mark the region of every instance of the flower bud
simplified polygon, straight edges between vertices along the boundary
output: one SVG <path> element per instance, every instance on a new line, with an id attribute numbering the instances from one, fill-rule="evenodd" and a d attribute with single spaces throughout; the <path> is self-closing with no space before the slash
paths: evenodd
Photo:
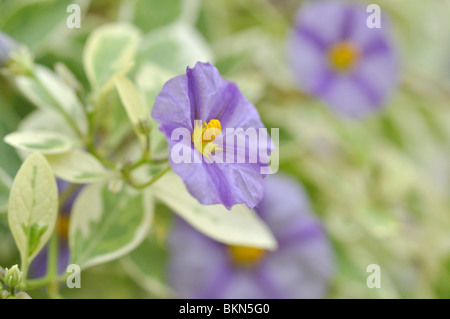
<path id="1" fill-rule="evenodd" d="M 17 287 L 22 282 L 22 278 L 23 274 L 20 270 L 18 266 L 19 265 L 15 265 L 10 268 L 11 269 L 6 269 L 5 274 L 5 281 L 7 285 L 13 288 Z"/>
<path id="2" fill-rule="evenodd" d="M 0 31 L 0 67 L 4 67 L 8 63 L 11 58 L 11 53 L 19 47 L 18 43 L 16 42 L 10 37 L 6 34 Z"/>
<path id="3" fill-rule="evenodd" d="M 138 122 L 137 128 L 138 128 L 139 133 L 144 134 L 142 135 L 147 135 L 150 133 L 151 129 L 149 122 L 147 119 L 144 119 L 140 118 Z"/>
<path id="4" fill-rule="evenodd" d="M 32 299 L 26 292 L 20 291 L 22 292 L 17 293 L 15 297 L 15 299 Z"/>

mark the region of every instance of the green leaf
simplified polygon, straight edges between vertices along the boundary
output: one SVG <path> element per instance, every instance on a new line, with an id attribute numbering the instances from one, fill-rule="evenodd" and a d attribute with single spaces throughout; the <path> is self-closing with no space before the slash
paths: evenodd
<path id="1" fill-rule="evenodd" d="M 0 29 L 14 38 L 17 42 L 28 46 L 32 48 L 33 52 L 40 49 L 47 50 L 51 41 L 54 30 L 64 22 L 68 15 L 66 11 L 67 6 L 74 2 L 71 0 L 34 0 L 32 1 L 2 1 L 1 4 L 2 7 L 0 15 Z"/>
<path id="2" fill-rule="evenodd" d="M 15 132 L 7 135 L 4 139 L 5 142 L 12 146 L 16 148 L 24 151 L 35 152 L 39 152 L 45 154 L 54 154 L 63 153 L 68 151 L 74 147 L 74 141 L 70 138 L 64 135 L 55 132 L 33 131 L 24 131 L 20 132 Z"/>
<path id="3" fill-rule="evenodd" d="M 71 262 L 79 265 L 84 268 L 116 259 L 130 252 L 140 244 L 147 234 L 153 213 L 153 203 L 150 196 L 134 192 L 125 186 L 121 192 L 114 194 L 110 193 L 106 183 L 98 183 L 87 186 L 79 195 L 74 205 L 71 216 L 69 232 L 69 243 L 71 251 Z"/>
<path id="4" fill-rule="evenodd" d="M 163 86 L 169 79 L 173 78 L 176 74 L 156 64 L 147 61 L 144 65 L 139 68 L 139 71 L 136 76 L 136 81 L 139 88 L 144 94 L 146 105 L 149 106 L 149 113 L 151 113 L 156 97 L 160 92 Z M 160 130 L 154 129 L 151 132 L 151 154 L 156 157 L 164 158 L 167 154 L 167 143 L 165 135 Z M 157 127 L 160 125 L 151 117 L 150 122 L 150 127 Z"/>
<path id="5" fill-rule="evenodd" d="M 36 64 L 35 69 L 35 77 L 22 76 L 16 77 L 16 85 L 20 90 L 33 104 L 42 109 L 53 113 L 63 117 L 68 124 L 72 126 L 72 129 L 80 131 L 82 133 L 86 133 L 87 129 L 87 120 L 83 108 L 76 95 L 73 89 L 47 68 Z"/>
<path id="6" fill-rule="evenodd" d="M 184 74 L 187 66 L 193 67 L 197 61 L 214 63 L 214 56 L 212 51 L 205 39 L 202 36 L 191 24 L 181 22 L 177 22 L 149 33 L 143 38 L 139 56 L 140 65 L 147 60 L 157 64 L 175 74 Z"/>
<path id="7" fill-rule="evenodd" d="M 150 192 L 199 231 L 216 240 L 231 245 L 238 245 L 256 247 L 272 250 L 276 248 L 277 244 L 273 235 L 265 224 L 259 218 L 256 213 L 250 210 L 244 205 L 234 205 L 231 210 L 227 210 L 223 205 L 202 205 L 193 197 L 188 192 L 181 178 L 173 173 L 168 173 L 148 189 Z"/>
<path id="8" fill-rule="evenodd" d="M 58 116 L 53 113 L 47 112 L 43 110 L 37 109 L 27 115 L 20 123 L 17 129 L 19 131 L 43 131 L 47 132 L 49 131 L 61 134 L 69 137 L 73 140 L 77 139 L 76 134 L 68 126 L 64 119 Z"/>
<path id="9" fill-rule="evenodd" d="M 49 163 L 52 168 L 55 175 L 60 178 L 73 183 L 91 183 L 107 179 L 112 177 L 112 172 L 108 171 L 93 155 L 81 150 L 75 150 L 62 154 L 48 155 L 46 156 Z"/>
<path id="10" fill-rule="evenodd" d="M 136 88 L 133 83 L 124 76 L 119 75 L 114 78 L 115 84 L 122 102 L 124 106 L 128 116 L 132 124 L 133 128 L 141 143 L 145 150 L 146 137 L 144 136 L 149 134 L 149 132 L 145 132 L 142 128 L 142 124 L 147 125 L 148 130 L 150 127 L 150 116 L 147 108 L 139 92 Z"/>
<path id="11" fill-rule="evenodd" d="M 85 71 L 93 90 L 100 90 L 105 83 L 114 75 L 124 69 L 133 60 L 138 48 L 140 38 L 139 31 L 132 25 L 121 23 L 104 25 L 96 29 L 89 38 L 85 47 L 83 55 L 83 60 Z"/>
<path id="12" fill-rule="evenodd" d="M 146 32 L 157 27 L 165 25 L 172 21 L 176 19 L 181 12 L 182 5 L 181 7 L 182 0 L 172 0 L 168 1 L 152 0 L 139 0 L 135 2 L 135 8 L 133 18 L 133 23 L 139 27 L 142 31 Z"/>
<path id="13" fill-rule="evenodd" d="M 34 153 L 24 162 L 15 178 L 10 192 L 8 216 L 9 225 L 22 259 L 23 267 L 27 266 L 43 247 L 50 237 L 55 225 L 57 215 L 58 203 L 58 192 L 56 183 L 51 169 L 45 157 L 38 153 Z"/>
<path id="14" fill-rule="evenodd" d="M 124 269 L 137 284 L 159 298 L 172 298 L 175 294 L 166 284 L 167 280 L 166 276 L 167 268 L 167 260 L 169 253 L 166 246 L 164 246 L 156 240 L 155 236 L 144 239 L 143 243 L 127 256 L 120 261 L 124 264 Z"/>
<path id="15" fill-rule="evenodd" d="M 12 184 L 13 181 L 11 177 L 0 167 L 0 214 L 3 213 L 7 212 L 8 206 L 8 200 L 9 194 Z"/>
<path id="16" fill-rule="evenodd" d="M 164 68 L 157 64 L 149 62 L 146 62 L 140 67 L 136 77 L 136 81 L 139 88 L 143 92 L 146 101 L 146 105 L 150 106 L 150 112 L 152 108 L 155 101 L 156 96 L 160 93 L 164 84 L 170 79 L 178 75 Z"/>

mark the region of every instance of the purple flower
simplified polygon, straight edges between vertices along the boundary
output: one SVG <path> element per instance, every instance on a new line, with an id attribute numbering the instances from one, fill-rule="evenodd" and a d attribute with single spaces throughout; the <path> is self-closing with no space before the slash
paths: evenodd
<path id="1" fill-rule="evenodd" d="M 320 223 L 312 213 L 303 189 L 294 180 L 278 175 L 271 175 L 264 182 L 265 190 L 263 199 L 256 209 L 260 216 L 264 220 L 276 237 L 279 247 L 276 251 L 270 252 L 255 248 L 225 245 L 204 236 L 179 218 L 169 236 L 170 259 L 169 264 L 169 280 L 176 293 L 183 298 L 320 298 L 325 296 L 334 271 L 334 259 L 329 243 Z"/>
<path id="2" fill-rule="evenodd" d="M 264 128 L 256 109 L 241 93 L 236 85 L 223 79 L 216 68 L 210 64 L 198 62 L 193 69 L 188 67 L 185 75 L 178 76 L 168 81 L 156 99 L 152 115 L 160 125 L 160 130 L 166 135 L 169 145 L 171 167 L 184 181 L 190 193 L 204 205 L 223 203 L 228 209 L 235 204 L 244 203 L 251 208 L 255 207 L 263 196 L 263 175 L 260 168 L 267 166 L 268 160 L 263 163 L 261 152 L 268 156 L 270 151 L 271 143 L 262 143 L 259 135 L 257 141 L 245 133 L 249 130 L 260 133 L 259 129 Z M 177 156 L 182 156 L 185 160 L 178 160 Z M 232 131 L 237 128 L 243 129 L 240 131 Z"/>
<path id="3" fill-rule="evenodd" d="M 62 274 L 66 272 L 66 269 L 69 263 L 70 253 L 68 242 L 68 236 L 69 220 L 72 207 L 76 198 L 84 186 L 80 186 L 69 196 L 62 206 L 57 219 L 56 230 L 58 234 L 58 274 Z M 31 277 L 37 278 L 45 276 L 47 269 L 48 243 L 41 252 L 36 257 L 33 261 L 30 267 Z M 59 194 L 63 194 L 70 184 L 65 181 L 58 179 L 57 183 Z"/>
<path id="4" fill-rule="evenodd" d="M 11 58 L 11 52 L 17 48 L 18 44 L 10 37 L 6 34 L 0 31 L 0 67 L 4 67 Z"/>
<path id="5" fill-rule="evenodd" d="M 360 4 L 331 1 L 315 1 L 304 4 L 298 12 L 295 25 L 289 36 L 288 45 L 288 56 L 300 88 L 307 93 L 321 98 L 340 114 L 357 117 L 371 112 L 383 105 L 396 87 L 399 74 L 399 66 L 397 54 L 389 35 L 391 31 L 384 16 L 381 22 L 381 28 L 368 28 L 367 20 L 371 13 L 366 13 L 366 7 Z"/>

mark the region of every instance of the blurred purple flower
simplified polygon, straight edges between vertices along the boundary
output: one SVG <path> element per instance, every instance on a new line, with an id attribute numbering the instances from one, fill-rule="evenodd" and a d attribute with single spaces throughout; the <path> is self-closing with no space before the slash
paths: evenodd
<path id="1" fill-rule="evenodd" d="M 84 186 L 80 186 L 72 193 L 64 203 L 59 213 L 56 226 L 56 230 L 58 234 L 59 241 L 58 248 L 58 274 L 62 274 L 66 272 L 66 269 L 69 263 L 70 253 L 68 242 L 68 235 L 69 219 L 73 204 L 76 198 Z M 47 269 L 47 265 L 48 243 L 33 261 L 30 267 L 31 277 L 37 278 L 45 276 Z M 58 179 L 57 183 L 59 194 L 62 194 L 70 185 L 68 182 Z"/>
<path id="2" fill-rule="evenodd" d="M 255 248 L 224 245 L 204 236 L 179 218 L 169 236 L 170 259 L 169 264 L 169 280 L 176 293 L 183 298 L 242 298 L 246 299 L 261 298 L 320 298 L 325 296 L 335 268 L 333 254 L 325 233 L 319 221 L 313 215 L 303 189 L 294 181 L 286 177 L 275 175 L 271 175 L 264 181 L 265 190 L 263 199 L 256 209 L 260 216 L 264 220 L 276 237 L 279 247 L 276 251 L 269 252 Z"/>
<path id="3" fill-rule="evenodd" d="M 227 128 L 257 129 L 264 128 L 256 109 L 241 93 L 236 84 L 226 81 L 212 64 L 198 62 L 193 69 L 188 67 L 185 75 L 178 76 L 168 81 L 156 99 L 153 110 L 152 115 L 160 125 L 160 130 L 165 134 L 169 144 L 170 154 L 175 145 L 191 159 L 190 163 L 176 161 L 170 156 L 170 166 L 184 181 L 190 193 L 204 205 L 221 203 L 229 209 L 235 204 L 244 203 L 251 208 L 255 207 L 262 197 L 263 193 L 263 178 L 260 168 L 268 165 L 261 162 L 260 155 L 264 146 L 254 145 L 244 133 L 236 133 L 237 139 L 245 142 L 245 150 L 235 147 L 227 147 L 228 141 L 234 141 L 235 135 L 227 132 Z M 210 160 L 210 156 L 225 155 L 240 156 L 245 151 L 245 163 L 229 163 L 225 161 L 221 163 Z M 171 137 L 176 129 L 183 129 L 191 136 L 180 141 L 174 141 Z M 250 152 L 254 152 L 256 147 L 257 159 L 254 164 L 249 161 Z M 271 147 L 270 141 L 263 151 L 268 155 Z M 207 131 L 212 134 L 205 137 Z"/>
<path id="4" fill-rule="evenodd" d="M 382 17 L 381 28 L 369 28 L 366 23 L 370 14 L 362 4 L 333 1 L 312 1 L 304 4 L 298 11 L 294 28 L 291 32 L 288 41 L 288 56 L 301 89 L 307 93 L 319 97 L 327 103 L 338 113 L 349 116 L 358 117 L 372 112 L 383 105 L 387 99 L 396 88 L 399 76 L 399 62 L 396 50 L 390 38 L 391 31 L 386 19 Z"/>
<path id="5" fill-rule="evenodd" d="M 19 44 L 6 34 L 0 31 L 0 67 L 4 67 L 11 58 L 11 52 L 17 48 Z"/>

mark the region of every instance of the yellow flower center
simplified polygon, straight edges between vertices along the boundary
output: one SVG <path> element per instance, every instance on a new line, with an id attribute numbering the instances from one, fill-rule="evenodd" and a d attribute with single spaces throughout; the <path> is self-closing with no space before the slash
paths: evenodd
<path id="1" fill-rule="evenodd" d="M 238 266 L 243 266 L 247 267 L 256 265 L 262 260 L 266 253 L 265 250 L 259 248 L 242 246 L 236 246 L 232 245 L 228 247 L 228 251 L 231 258 L 234 264 Z"/>
<path id="2" fill-rule="evenodd" d="M 329 52 L 329 61 L 331 65 L 336 71 L 340 72 L 344 72 L 349 70 L 355 65 L 358 60 L 360 55 L 360 51 L 352 44 L 348 42 L 344 41 L 337 44 L 333 46 Z"/>
<path id="3" fill-rule="evenodd" d="M 220 121 L 216 119 L 211 119 L 209 123 L 203 122 L 202 126 L 198 125 L 199 120 L 195 122 L 194 130 L 192 136 L 192 140 L 196 149 L 208 158 L 211 153 L 216 149 L 217 145 L 213 142 L 217 136 L 221 135 L 221 125 Z"/>

